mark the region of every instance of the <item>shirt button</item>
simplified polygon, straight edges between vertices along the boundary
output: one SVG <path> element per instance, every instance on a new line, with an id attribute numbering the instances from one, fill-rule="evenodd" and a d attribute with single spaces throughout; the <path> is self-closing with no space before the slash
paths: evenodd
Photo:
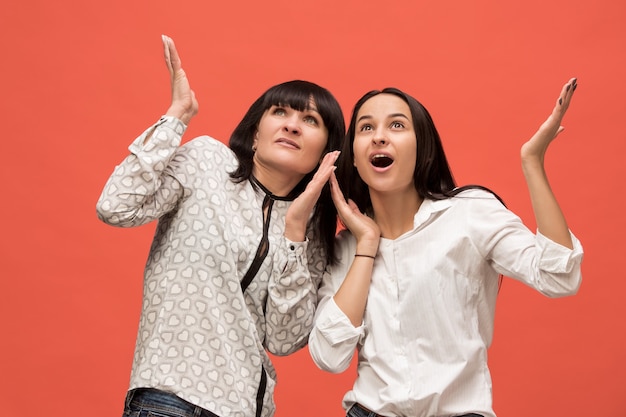
<path id="1" fill-rule="evenodd" d="M 293 245 L 290 245 L 290 248 L 292 251 L 295 250 L 295 245 L 291 244 Z"/>

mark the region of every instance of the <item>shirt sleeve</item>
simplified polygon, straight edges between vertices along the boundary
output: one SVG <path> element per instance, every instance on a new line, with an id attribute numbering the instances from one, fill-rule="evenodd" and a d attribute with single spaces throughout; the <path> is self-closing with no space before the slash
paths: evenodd
<path id="1" fill-rule="evenodd" d="M 573 244 L 573 249 L 562 246 L 542 235 L 539 231 L 532 233 L 522 222 L 520 218 L 506 208 L 494 198 L 479 198 L 473 203 L 474 207 L 469 211 L 471 218 L 467 221 L 474 229 L 475 243 L 484 257 L 498 273 L 520 281 L 549 297 L 559 297 L 573 295 L 578 291 L 582 280 L 581 266 L 583 255 L 583 249 L 579 240 L 570 232 Z"/>
<path id="2" fill-rule="evenodd" d="M 309 337 L 309 352 L 316 365 L 322 370 L 334 373 L 339 373 L 344 371 L 349 367 L 358 344 L 362 341 L 366 330 L 364 324 L 355 328 L 345 314 L 336 304 L 333 297 L 343 281 L 349 268 L 348 260 L 353 260 L 354 249 L 351 240 L 346 237 L 347 233 L 343 232 L 337 239 L 339 258 L 338 264 L 328 267 L 323 276 L 323 280 L 318 293 L 318 306 L 314 326 Z"/>
<path id="3" fill-rule="evenodd" d="M 270 352 L 276 355 L 283 356 L 293 353 L 306 345 L 312 327 L 317 301 L 317 291 L 325 265 L 321 250 L 315 250 L 313 243 L 307 239 L 303 242 L 293 242 L 283 236 L 279 248 L 276 252 L 274 262 L 274 269 L 268 285 L 268 300 L 266 306 L 266 338 L 265 345 Z"/>
<path id="4" fill-rule="evenodd" d="M 167 174 L 166 169 L 174 157 L 187 126 L 175 117 L 163 116 L 157 123 L 149 128 L 132 143 L 129 147 L 130 154 L 117 166 L 105 185 L 97 203 L 96 208 L 99 219 L 108 224 L 121 227 L 130 227 L 146 224 L 172 210 L 183 195 L 183 187 L 172 175 Z M 148 141 L 144 142 L 149 135 Z"/>

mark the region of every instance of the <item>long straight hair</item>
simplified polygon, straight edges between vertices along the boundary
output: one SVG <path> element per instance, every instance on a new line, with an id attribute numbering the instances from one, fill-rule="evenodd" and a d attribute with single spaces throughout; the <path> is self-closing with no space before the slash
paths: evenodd
<path id="1" fill-rule="evenodd" d="M 491 193 L 502 202 L 499 196 L 484 186 L 476 185 L 468 185 L 457 187 L 443 148 L 442 141 L 429 112 L 418 100 L 396 88 L 389 87 L 381 90 L 373 90 L 367 93 L 358 100 L 353 109 L 346 137 L 338 163 L 337 173 L 338 180 L 346 198 L 352 199 L 363 212 L 371 213 L 372 205 L 368 186 L 360 177 L 356 168 L 353 163 L 354 159 L 353 145 L 355 137 L 358 112 L 365 102 L 380 94 L 390 94 L 398 97 L 408 104 L 413 122 L 417 148 L 415 169 L 413 175 L 413 182 L 420 198 L 439 200 L 452 197 L 467 189 L 474 188 L 482 189 Z"/>

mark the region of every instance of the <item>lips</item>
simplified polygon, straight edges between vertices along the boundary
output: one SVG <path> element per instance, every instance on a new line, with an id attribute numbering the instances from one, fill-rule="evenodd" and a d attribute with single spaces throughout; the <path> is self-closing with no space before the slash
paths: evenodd
<path id="1" fill-rule="evenodd" d="M 374 167 L 379 168 L 385 168 L 391 165 L 394 161 L 392 157 L 387 154 L 381 153 L 376 153 L 370 157 L 370 162 Z"/>
<path id="2" fill-rule="evenodd" d="M 276 140 L 276 143 L 284 144 L 288 146 L 296 149 L 300 149 L 300 148 L 299 144 L 295 141 L 291 140 L 287 138 L 280 138 Z"/>

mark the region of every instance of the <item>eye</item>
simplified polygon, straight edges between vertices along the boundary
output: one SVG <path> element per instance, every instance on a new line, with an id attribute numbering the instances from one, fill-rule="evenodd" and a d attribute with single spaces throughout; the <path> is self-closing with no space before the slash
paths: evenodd
<path id="1" fill-rule="evenodd" d="M 319 125 L 319 120 L 314 116 L 310 115 L 306 115 L 305 117 L 304 115 L 304 121 L 307 123 L 315 126 Z"/>
<path id="2" fill-rule="evenodd" d="M 390 126 L 392 128 L 397 129 L 401 129 L 405 127 L 403 122 L 397 121 L 393 121 Z"/>
<path id="3" fill-rule="evenodd" d="M 359 131 L 371 131 L 373 129 L 372 125 L 368 124 L 364 124 L 359 127 Z"/>
<path id="4" fill-rule="evenodd" d="M 273 111 L 272 110 L 272 114 L 279 116 L 283 116 L 286 115 L 286 111 L 284 108 L 280 107 L 275 107 Z"/>

